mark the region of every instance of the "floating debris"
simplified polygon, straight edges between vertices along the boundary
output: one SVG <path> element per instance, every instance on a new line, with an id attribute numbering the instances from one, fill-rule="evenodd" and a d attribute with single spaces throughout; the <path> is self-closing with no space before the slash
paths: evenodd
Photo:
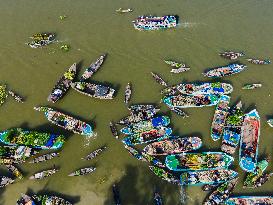
<path id="1" fill-rule="evenodd" d="M 61 20 L 63 20 L 67 18 L 67 16 L 65 15 L 60 15 L 59 18 Z"/>
<path id="2" fill-rule="evenodd" d="M 62 51 L 67 52 L 71 49 L 71 46 L 67 44 L 63 44 L 65 45 L 61 45 L 60 48 Z"/>
<path id="3" fill-rule="evenodd" d="M 4 103 L 8 95 L 6 88 L 6 85 L 0 85 L 0 106 Z"/>

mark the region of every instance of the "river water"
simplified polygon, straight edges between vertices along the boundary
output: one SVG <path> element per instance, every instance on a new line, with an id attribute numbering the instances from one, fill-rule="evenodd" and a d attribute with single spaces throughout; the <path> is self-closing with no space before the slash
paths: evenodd
<path id="1" fill-rule="evenodd" d="M 157 103 L 162 109 L 162 113 L 166 113 L 171 117 L 174 133 L 181 136 L 194 135 L 202 136 L 204 146 L 202 150 L 219 150 L 220 142 L 213 142 L 210 137 L 210 129 L 214 108 L 188 109 L 189 118 L 182 119 L 168 111 L 166 107 L 160 103 L 161 96 L 159 92 L 161 88 L 151 77 L 150 71 L 158 73 L 170 84 L 206 80 L 202 74 L 205 69 L 230 63 L 219 57 L 218 52 L 231 49 L 245 52 L 250 57 L 273 58 L 273 26 L 272 1 L 266 0 L 261 1 L 251 0 L 230 1 L 220 0 L 195 1 L 179 0 L 166 1 L 162 0 L 152 1 L 137 0 L 132 1 L 120 0 L 111 1 L 101 0 L 57 0 L 46 0 L 42 1 L 32 0 L 18 1 L 12 0 L 6 1 L 0 0 L 0 81 L 27 98 L 25 104 L 19 104 L 10 99 L 0 108 L 0 130 L 15 127 L 65 134 L 68 138 L 59 158 L 36 165 L 22 163 L 20 167 L 26 178 L 0 191 L 0 204 L 7 205 L 15 204 L 21 193 L 56 193 L 78 205 L 108 205 L 113 204 L 111 185 L 115 182 L 119 183 L 122 204 L 131 205 L 140 205 L 153 204 L 153 192 L 156 187 L 163 196 L 166 205 L 180 204 L 180 188 L 164 182 L 151 173 L 146 163 L 138 161 L 130 156 L 123 147 L 122 143 L 112 137 L 108 125 L 110 120 L 117 120 L 128 114 L 123 102 L 124 90 L 127 83 L 131 81 L 133 88 L 132 103 Z M 273 154 L 273 129 L 268 126 L 266 120 L 273 115 L 272 99 L 273 101 L 272 65 L 260 66 L 247 64 L 248 68 L 240 74 L 222 79 L 223 82 L 230 82 L 235 87 L 230 99 L 232 104 L 241 99 L 245 106 L 245 112 L 257 107 L 261 118 L 261 133 L 259 149 L 259 159 Z M 72 63 L 77 62 L 82 71 L 101 54 L 106 52 L 108 56 L 100 71 L 93 76 L 92 81 L 110 84 L 118 90 L 116 98 L 111 101 L 99 101 L 70 90 L 65 97 L 54 105 L 50 104 L 46 99 L 57 80 Z M 50 124 L 41 113 L 34 111 L 33 107 L 38 105 L 49 105 L 84 120 L 95 123 L 96 138 L 89 140 L 82 136 L 72 134 Z M 134 30 L 131 21 L 139 15 L 152 14 L 158 15 L 175 14 L 179 16 L 180 25 L 174 30 L 151 32 L 141 32 Z M 37 32 L 55 32 L 59 42 L 42 49 L 32 49 L 24 44 L 30 40 L 28 37 Z M 234 167 L 240 173 L 240 182 L 235 190 L 235 194 L 241 193 L 267 195 L 272 194 L 273 186 L 272 180 L 256 190 L 242 190 L 242 181 L 244 174 L 238 166 L 238 152 L 236 152 Z M 171 74 L 162 59 L 173 59 L 185 62 L 191 67 L 191 71 L 181 74 Z M 187 187 L 186 204 L 201 204 L 207 193 L 201 191 L 200 187 Z M 42 181 L 32 181 L 27 179 L 31 174 L 44 169 L 51 168 L 54 164 L 61 169 L 58 173 Z M 96 166 L 97 170 L 91 175 L 71 178 L 67 176 L 70 172 L 86 166 Z M 82 161 L 80 158 L 97 148 L 104 145 L 108 147 L 107 151 L 93 161 Z M 244 91 L 240 88 L 246 83 L 256 83 L 262 83 L 263 87 L 256 90 Z M 120 7 L 135 9 L 132 13 L 121 15 L 114 12 Z M 58 48 L 63 44 L 68 44 L 72 47 L 69 52 L 64 53 Z M 66 19 L 60 20 L 59 15 L 68 15 Z M 1 173 L 7 174 L 6 169 L 0 168 Z M 272 162 L 266 171 L 272 171 Z M 246 63 L 244 58 L 241 63 Z"/>

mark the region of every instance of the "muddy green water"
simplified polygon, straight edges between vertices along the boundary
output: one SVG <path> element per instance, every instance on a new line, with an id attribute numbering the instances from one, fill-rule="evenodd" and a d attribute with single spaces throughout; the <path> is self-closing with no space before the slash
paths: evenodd
<path id="1" fill-rule="evenodd" d="M 58 193 L 78 205 L 113 205 L 111 185 L 115 182 L 119 182 L 122 204 L 131 205 L 141 205 L 152 204 L 153 190 L 158 187 L 167 205 L 180 204 L 178 187 L 164 182 L 150 172 L 147 165 L 131 157 L 124 149 L 122 143 L 112 138 L 108 125 L 110 120 L 117 120 L 128 114 L 123 102 L 124 88 L 129 80 L 133 86 L 132 103 L 159 103 L 161 97 L 159 93 L 161 87 L 153 81 L 150 72 L 160 73 L 170 84 L 186 81 L 206 80 L 201 73 L 207 68 L 226 64 L 230 61 L 218 57 L 218 52 L 228 49 L 243 51 L 250 57 L 267 57 L 273 59 L 273 24 L 272 1 L 267 0 L 259 1 L 250 0 L 232 1 L 175 0 L 169 1 L 159 0 L 155 1 L 139 0 L 130 1 L 122 0 L 109 1 L 103 0 L 54 0 L 41 1 L 33 0 L 18 1 L 12 0 L 6 1 L 0 0 L 0 81 L 27 98 L 25 104 L 19 104 L 10 99 L 0 108 L 0 130 L 12 127 L 18 127 L 65 134 L 68 138 L 59 158 L 36 165 L 22 164 L 20 168 L 26 176 L 24 180 L 19 181 L 0 192 L 0 205 L 13 205 L 22 193 Z M 273 155 L 273 129 L 268 126 L 266 121 L 273 113 L 272 101 L 273 99 L 272 84 L 273 65 L 257 66 L 248 64 L 248 68 L 240 74 L 222 79 L 233 84 L 232 105 L 240 98 L 245 105 L 246 112 L 256 107 L 261 117 L 261 133 L 259 149 L 259 158 Z M 46 98 L 57 80 L 72 63 L 76 62 L 81 65 L 81 71 L 101 54 L 105 52 L 109 54 L 101 70 L 93 77 L 93 81 L 110 83 L 119 90 L 115 99 L 111 101 L 101 101 L 84 96 L 72 90 L 60 101 L 53 105 L 47 102 Z M 163 113 L 166 112 L 171 116 L 172 124 L 175 134 L 184 136 L 196 134 L 201 135 L 204 142 L 203 150 L 219 150 L 220 142 L 214 143 L 209 136 L 214 108 L 188 109 L 189 118 L 183 119 L 169 112 L 164 105 L 160 104 Z M 85 120 L 95 122 L 97 137 L 89 141 L 82 136 L 71 134 L 51 125 L 42 114 L 33 110 L 35 105 L 50 105 Z M 136 16 L 144 14 L 154 14 L 159 15 L 176 14 L 180 16 L 180 24 L 177 29 L 161 32 L 141 32 L 134 30 L 131 22 Z M 51 45 L 43 49 L 32 49 L 24 44 L 33 33 L 44 31 L 55 32 L 60 43 Z M 161 60 L 170 58 L 186 62 L 193 69 L 183 74 L 171 74 L 168 66 Z M 54 163 L 61 171 L 47 179 L 40 181 L 26 180 L 29 176 L 38 171 L 52 167 Z M 201 204 L 207 193 L 201 191 L 200 187 L 188 187 L 187 192 L 187 204 Z M 242 182 L 235 189 L 235 194 L 243 193 L 252 194 L 273 194 L 272 179 L 260 188 L 253 190 L 242 190 Z M 93 165 L 98 169 L 89 176 L 69 178 L 68 174 L 76 169 Z M 91 151 L 106 144 L 109 149 L 96 159 L 86 162 L 79 159 Z M 263 88 L 251 91 L 241 91 L 242 84 L 262 82 Z M 133 8 L 134 12 L 122 15 L 116 14 L 114 10 L 120 7 Z M 62 43 L 70 44 L 72 48 L 69 52 L 64 53 L 58 49 Z M 241 182 L 244 176 L 238 165 L 238 153 L 236 153 L 235 170 L 239 171 Z M 60 21 L 58 15 L 68 15 L 67 19 Z M 0 168 L 1 174 L 7 174 L 6 169 Z M 272 171 L 272 161 L 267 171 Z"/>

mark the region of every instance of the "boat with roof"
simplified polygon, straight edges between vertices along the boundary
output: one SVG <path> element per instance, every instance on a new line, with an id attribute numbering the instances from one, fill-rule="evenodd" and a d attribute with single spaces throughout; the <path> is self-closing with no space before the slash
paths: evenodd
<path id="1" fill-rule="evenodd" d="M 85 82 L 79 81 L 81 82 L 75 82 L 71 83 L 71 87 L 76 91 L 87 96 L 100 99 L 113 99 L 115 93 L 115 89 L 103 85 L 91 83 Z"/>
<path id="2" fill-rule="evenodd" d="M 63 144 L 65 139 L 63 135 L 58 135 L 46 133 L 42 133 L 35 131 L 30 131 L 24 130 L 20 128 L 12 128 L 7 130 L 0 132 L 0 142 L 1 142 L 7 145 L 20 145 L 29 146 L 34 148 L 45 149 L 57 149 L 61 148 Z"/>
<path id="3" fill-rule="evenodd" d="M 230 197 L 225 201 L 225 205 L 272 205 L 273 203 L 273 196 L 237 196 L 235 197 Z"/>
<path id="4" fill-rule="evenodd" d="M 259 142 L 260 130 L 260 118 L 258 113 L 256 109 L 253 110 L 246 114 L 243 123 L 241 133 L 240 149 L 239 158 L 239 164 L 242 169 L 247 172 L 254 172 L 257 164 L 258 146 Z"/>
<path id="5" fill-rule="evenodd" d="M 95 171 L 97 169 L 94 167 L 86 167 L 88 168 L 83 168 L 75 171 L 68 175 L 69 176 L 80 176 L 89 174 Z"/>
<path id="6" fill-rule="evenodd" d="M 256 59 L 250 58 L 246 60 L 249 61 L 247 62 L 254 64 L 262 65 L 266 65 L 271 64 L 271 61 L 268 59 L 263 59 L 265 60 L 260 59 Z"/>
<path id="7" fill-rule="evenodd" d="M 220 56 L 224 58 L 226 58 L 230 60 L 235 60 L 239 58 L 240 57 L 244 56 L 245 54 L 242 52 L 227 51 L 221 53 L 219 53 L 219 57 Z"/>
<path id="8" fill-rule="evenodd" d="M 215 141 L 219 140 L 222 137 L 223 131 L 225 124 L 226 118 L 228 114 L 229 108 L 230 97 L 225 95 L 222 95 L 216 107 L 212 123 L 211 128 L 211 138 Z"/>
<path id="9" fill-rule="evenodd" d="M 198 171 L 222 169 L 228 168 L 232 163 L 234 160 L 234 158 L 222 152 L 211 152 L 191 153 L 185 152 L 185 153 L 173 155 L 168 155 L 165 160 L 166 167 L 171 170 L 176 171 L 189 171 L 194 170 Z"/>
<path id="10" fill-rule="evenodd" d="M 57 102 L 59 99 L 63 97 L 70 87 L 73 80 L 75 79 L 77 70 L 76 65 L 76 63 L 74 63 L 63 75 L 58 81 L 51 92 L 52 93 L 48 96 L 47 100 L 53 103 Z"/>
<path id="11" fill-rule="evenodd" d="M 32 179 L 39 180 L 49 177 L 54 174 L 58 171 L 60 170 L 58 169 L 52 168 L 54 169 L 50 169 L 46 170 L 36 173 L 28 178 L 32 180 L 34 180 Z"/>
<path id="12" fill-rule="evenodd" d="M 91 125 L 87 123 L 77 119 L 73 117 L 53 109 L 54 108 L 39 106 L 41 107 L 34 107 L 35 110 L 43 112 L 48 120 L 49 121 L 54 124 L 65 129 L 81 135 L 83 135 L 91 137 L 93 136 L 93 131 Z"/>
<path id="13" fill-rule="evenodd" d="M 176 16 L 171 15 L 168 15 L 164 16 L 140 16 L 136 19 L 133 22 L 134 28 L 137 30 L 145 31 L 158 30 L 162 30 L 173 28 L 177 26 L 177 24 L 178 20 L 177 20 Z"/>
<path id="14" fill-rule="evenodd" d="M 202 140 L 198 137 L 173 137 L 169 139 L 151 143 L 144 148 L 143 151 L 150 155 L 162 155 L 179 154 L 179 153 L 191 151 L 199 149 L 202 145 Z"/>
<path id="15" fill-rule="evenodd" d="M 245 65 L 241 64 L 233 63 L 235 64 L 230 64 L 225 66 L 214 68 L 213 68 L 209 70 L 202 74 L 206 77 L 212 78 L 216 78 L 223 77 L 235 74 L 240 72 L 244 70 L 246 67 Z"/>
<path id="16" fill-rule="evenodd" d="M 8 177 L 4 176 L 0 176 L 0 188 L 2 188 L 9 185 L 10 183 L 11 185 L 14 181 L 14 180 Z"/>

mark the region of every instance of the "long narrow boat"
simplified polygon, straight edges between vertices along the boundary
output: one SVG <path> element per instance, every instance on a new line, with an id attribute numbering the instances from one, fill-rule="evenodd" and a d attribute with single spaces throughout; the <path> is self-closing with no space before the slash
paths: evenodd
<path id="1" fill-rule="evenodd" d="M 159 75 L 152 72 L 151 71 L 152 76 L 155 80 L 156 82 L 163 86 L 167 87 L 168 85 L 167 84 Z"/>
<path id="2" fill-rule="evenodd" d="M 242 89 L 248 90 L 252 90 L 257 88 L 261 88 L 262 86 L 262 84 L 258 83 L 254 84 L 247 84 L 242 87 Z"/>
<path id="3" fill-rule="evenodd" d="M 211 170 L 222 169 L 227 168 L 231 165 L 234 160 L 234 158 L 222 152 L 213 152 L 191 153 L 186 153 L 188 152 L 180 154 L 174 155 L 168 155 L 166 158 L 165 163 L 167 167 L 171 170 L 178 171 L 189 171 L 194 170 L 198 171 Z"/>
<path id="4" fill-rule="evenodd" d="M 230 94 L 233 90 L 233 88 L 231 84 L 218 82 L 212 83 L 201 82 L 197 83 L 182 83 L 176 86 L 176 88 L 180 93 L 188 95 L 195 95 L 214 94 L 222 95 L 225 94 Z"/>
<path id="5" fill-rule="evenodd" d="M 8 177 L 4 176 L 0 176 L 0 188 L 7 186 L 10 184 L 11 184 L 15 181 L 14 180 Z"/>
<path id="6" fill-rule="evenodd" d="M 49 169 L 41 172 L 35 173 L 34 175 L 30 176 L 29 180 L 30 179 L 36 179 L 38 180 L 46 178 L 54 174 L 59 170 L 54 168 L 53 169 Z"/>
<path id="7" fill-rule="evenodd" d="M 235 60 L 242 56 L 246 55 L 245 54 L 241 52 L 227 51 L 226 51 L 222 53 L 219 53 L 219 56 L 221 56 L 230 60 Z"/>
<path id="8" fill-rule="evenodd" d="M 255 170 L 257 163 L 258 147 L 260 132 L 260 118 L 256 109 L 255 109 L 246 114 L 242 127 L 241 134 L 240 148 L 239 161 L 239 163 L 241 168 L 247 172 L 252 172 Z"/>
<path id="9" fill-rule="evenodd" d="M 182 67 L 178 68 L 174 68 L 170 70 L 172 71 L 169 72 L 177 74 L 183 72 L 190 70 L 190 67 Z"/>
<path id="10" fill-rule="evenodd" d="M 172 132 L 172 129 L 167 127 L 161 127 L 158 129 L 154 129 L 147 132 L 139 133 L 132 135 L 131 135 L 127 137 L 122 140 L 123 143 L 129 146 L 133 145 L 146 143 L 151 142 L 158 140 L 168 139 Z"/>
<path id="11" fill-rule="evenodd" d="M 25 44 L 29 45 L 32 48 L 37 48 L 45 46 L 50 44 L 54 42 L 55 40 L 55 34 L 51 33 L 38 33 L 36 34 L 35 34 L 31 37 L 29 37 L 33 39 L 33 41 Z"/>
<path id="12" fill-rule="evenodd" d="M 73 172 L 67 176 L 80 176 L 89 174 L 95 171 L 97 169 L 94 167 L 86 167 L 88 168 L 84 168 L 74 171 L 76 172 Z"/>
<path id="13" fill-rule="evenodd" d="M 21 198 L 17 200 L 16 205 L 36 205 L 36 204 L 33 199 L 29 196 L 25 194 L 21 194 Z"/>
<path id="14" fill-rule="evenodd" d="M 24 103 L 24 101 L 22 97 L 15 93 L 11 90 L 8 90 L 8 94 L 13 97 L 16 102 Z"/>
<path id="15" fill-rule="evenodd" d="M 166 64 L 171 66 L 172 67 L 178 68 L 183 67 L 185 67 L 187 65 L 183 63 L 179 63 L 175 61 L 171 60 L 164 60 L 164 61 Z"/>
<path id="16" fill-rule="evenodd" d="M 205 76 L 211 78 L 216 78 L 223 77 L 238 73 L 242 71 L 246 68 L 246 66 L 242 64 L 229 64 L 229 65 L 221 67 L 211 69 L 204 73 L 202 74 Z"/>
<path id="17" fill-rule="evenodd" d="M 105 151 L 107 147 L 105 146 L 102 147 L 97 149 L 93 151 L 85 157 L 81 159 L 87 160 L 91 160 L 95 158 L 100 155 L 103 151 Z"/>
<path id="18" fill-rule="evenodd" d="M 125 88 L 124 99 L 124 103 L 127 104 L 128 104 L 131 98 L 132 90 L 131 85 L 129 82 Z"/>
<path id="19" fill-rule="evenodd" d="M 229 154 L 234 154 L 238 145 L 240 141 L 241 135 L 241 128 L 244 118 L 244 114 L 242 111 L 242 103 L 240 102 L 236 104 L 236 106 L 231 109 L 228 114 L 226 120 L 226 125 L 224 128 L 223 132 L 223 136 L 221 150 Z"/>
<path id="20" fill-rule="evenodd" d="M 202 144 L 202 140 L 198 137 L 182 137 L 184 138 L 178 137 L 174 137 L 174 138 L 167 140 L 160 141 L 158 142 L 154 142 L 146 146 L 143 150 L 145 152 L 150 155 L 162 155 L 179 154 L 179 153 L 191 151 L 196 150 L 200 148 Z"/>
<path id="21" fill-rule="evenodd" d="M 215 141 L 219 140 L 221 138 L 225 124 L 226 118 L 228 114 L 229 108 L 230 97 L 225 95 L 222 95 L 219 101 L 215 110 L 215 111 L 211 127 L 211 138 Z"/>
<path id="22" fill-rule="evenodd" d="M 78 92 L 87 96 L 100 99 L 113 99 L 115 91 L 114 89 L 107 86 L 85 82 L 73 82 L 72 84 L 71 82 L 71 87 Z"/>
<path id="23" fill-rule="evenodd" d="M 132 105 L 127 108 L 132 112 L 137 112 L 145 110 L 152 110 L 156 108 L 156 106 L 152 104 L 134 104 L 136 105 Z"/>
<path id="24" fill-rule="evenodd" d="M 247 61 L 253 64 L 263 65 L 267 65 L 271 63 L 272 62 L 268 59 L 263 60 L 259 59 L 255 59 L 249 58 L 251 59 L 247 59 Z"/>
<path id="25" fill-rule="evenodd" d="M 118 131 L 116 126 L 111 120 L 109 124 L 109 126 L 112 134 L 117 140 L 119 138 Z"/>
<path id="26" fill-rule="evenodd" d="M 8 165 L 5 165 L 10 172 L 17 178 L 19 179 L 23 179 L 23 175 L 19 170 L 19 169 L 15 167 L 15 166 L 11 164 L 6 164 Z"/>
<path id="27" fill-rule="evenodd" d="M 12 159 L 15 161 L 12 163 L 19 163 L 23 162 L 28 158 L 38 153 L 38 152 L 33 149 L 33 148 L 25 146 L 0 146 L 0 159 L 4 159 L 4 158 L 8 159 Z"/>
<path id="28" fill-rule="evenodd" d="M 175 107 L 172 107 L 169 109 L 178 115 L 183 118 L 185 118 L 189 117 L 189 116 L 183 109 Z"/>
<path id="29" fill-rule="evenodd" d="M 238 177 L 236 178 L 235 178 L 230 181 L 224 183 L 218 186 L 215 191 L 212 192 L 204 202 L 203 204 L 206 205 L 216 205 L 221 204 L 226 201 L 235 187 L 238 181 Z"/>
<path id="30" fill-rule="evenodd" d="M 54 87 L 52 91 L 47 100 L 53 103 L 57 102 L 59 99 L 63 97 L 70 87 L 72 82 L 76 76 L 76 71 L 77 71 L 76 67 L 76 63 L 74 63 L 64 74 L 58 81 Z"/>
<path id="31" fill-rule="evenodd" d="M 71 116 L 67 115 L 63 113 L 53 109 L 49 107 L 34 107 L 35 110 L 44 112 L 45 115 L 48 120 L 52 123 L 56 125 L 65 129 L 81 135 L 92 136 L 93 136 L 93 133 L 91 125 L 90 125 L 85 122 L 79 120 Z"/>
<path id="32" fill-rule="evenodd" d="M 183 95 L 165 96 L 162 100 L 162 102 L 166 104 L 167 106 L 171 108 L 174 107 L 182 108 L 197 107 L 212 106 L 217 104 L 221 96 L 212 94 L 208 94 L 206 95 L 199 95 L 193 96 Z"/>
<path id="33" fill-rule="evenodd" d="M 6 85 L 4 84 L 2 85 L 0 85 L 0 106 L 3 104 L 8 96 L 7 90 L 6 89 Z"/>
<path id="34" fill-rule="evenodd" d="M 31 197 L 27 195 L 23 194 L 19 200 L 18 199 L 16 205 L 71 205 L 73 204 L 69 202 L 62 198 L 56 196 L 42 195 L 34 195 Z"/>
<path id="35" fill-rule="evenodd" d="M 162 179 L 169 182 L 170 183 L 174 184 L 178 184 L 179 186 L 180 182 L 179 178 L 174 175 L 171 173 L 161 168 L 154 166 L 149 166 L 150 170 L 156 175 Z"/>
<path id="36" fill-rule="evenodd" d="M 20 128 L 13 128 L 0 132 L 0 142 L 1 142 L 8 145 L 19 145 L 30 146 L 35 148 L 46 149 L 57 149 L 61 148 L 64 142 L 64 137 L 65 136 L 46 133 L 42 133 L 34 131 L 27 131 Z"/>
<path id="37" fill-rule="evenodd" d="M 119 195 L 119 190 L 116 184 L 113 184 L 112 188 L 115 204 L 116 205 L 121 205 L 120 194 Z"/>
<path id="38" fill-rule="evenodd" d="M 272 205 L 273 203 L 273 196 L 238 196 L 236 197 L 230 197 L 225 201 L 225 205 Z"/>
<path id="39" fill-rule="evenodd" d="M 267 182 L 273 175 L 273 173 L 268 173 L 270 174 L 266 173 L 263 173 L 261 176 L 251 183 L 251 185 L 245 186 L 242 188 L 256 188 L 261 186 Z"/>
<path id="40" fill-rule="evenodd" d="M 53 152 L 54 153 L 45 154 L 41 156 L 35 158 L 32 160 L 28 162 L 30 163 L 38 163 L 42 162 L 47 161 L 54 158 L 59 156 L 59 153 Z"/>
<path id="41" fill-rule="evenodd" d="M 86 69 L 80 79 L 80 81 L 84 81 L 88 79 L 100 68 L 104 61 L 106 56 L 106 54 L 102 54 L 95 62 L 91 63 L 89 67 Z"/>
<path id="42" fill-rule="evenodd" d="M 232 170 L 220 169 L 219 170 L 215 170 L 199 171 L 193 171 L 183 172 L 180 177 L 181 183 L 183 185 L 198 185 L 213 184 L 217 184 L 226 182 L 231 180 L 238 176 L 238 173 Z"/>

